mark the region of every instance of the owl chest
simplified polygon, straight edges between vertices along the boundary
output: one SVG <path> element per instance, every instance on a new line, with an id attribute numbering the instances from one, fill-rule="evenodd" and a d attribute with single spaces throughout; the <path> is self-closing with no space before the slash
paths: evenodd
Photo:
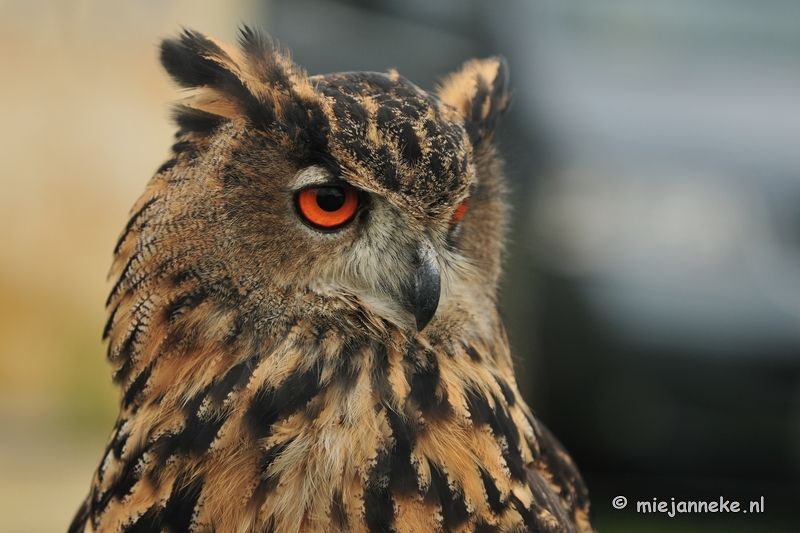
<path id="1" fill-rule="evenodd" d="M 361 372 L 351 380 L 336 381 L 316 391 L 303 393 L 300 381 L 294 384 L 296 395 L 287 395 L 297 403 L 288 414 L 271 421 L 268 431 L 251 446 L 237 448 L 253 467 L 251 477 L 227 465 L 228 485 L 240 484 L 245 504 L 242 522 L 273 531 L 470 531 L 480 524 L 517 527 L 521 518 L 506 503 L 518 491 L 524 499 L 529 491 L 523 480 L 511 477 L 507 463 L 509 443 L 518 455 L 524 455 L 518 439 L 511 443 L 485 425 L 473 423 L 462 391 L 453 380 L 422 378 L 394 371 L 388 364 L 385 372 Z M 232 502 L 221 496 L 218 505 L 206 500 L 209 519 Z M 253 431 L 254 407 L 241 418 L 240 432 Z M 227 457 L 227 463 L 242 464 L 242 458 Z"/>

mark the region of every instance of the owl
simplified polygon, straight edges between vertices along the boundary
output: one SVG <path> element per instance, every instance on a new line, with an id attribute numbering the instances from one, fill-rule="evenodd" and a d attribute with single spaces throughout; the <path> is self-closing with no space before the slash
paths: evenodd
<path id="1" fill-rule="evenodd" d="M 135 206 L 115 248 L 105 336 L 114 379 L 122 389 L 120 413 L 87 496 L 69 532 L 372 532 L 592 532 L 587 490 L 569 455 L 525 405 L 516 383 L 507 339 L 498 308 L 498 282 L 507 212 L 501 166 L 491 138 L 508 103 L 507 66 L 501 58 L 468 61 L 431 95 L 396 73 L 351 72 L 308 77 L 270 38 L 245 26 L 235 47 L 189 30 L 161 44 L 161 62 L 175 81 L 191 93 L 173 107 L 178 130 L 170 159 L 159 168 Z"/>

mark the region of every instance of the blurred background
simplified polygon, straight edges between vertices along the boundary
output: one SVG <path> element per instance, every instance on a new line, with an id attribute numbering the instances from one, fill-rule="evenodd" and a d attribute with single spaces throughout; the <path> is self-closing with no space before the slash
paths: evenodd
<path id="1" fill-rule="evenodd" d="M 64 531 L 87 490 L 118 407 L 100 340 L 112 247 L 145 183 L 167 156 L 174 128 L 168 123 L 169 102 L 180 96 L 156 62 L 158 41 L 185 26 L 232 41 L 240 22 L 261 26 L 293 50 L 295 60 L 312 74 L 344 70 L 386 70 L 392 67 L 426 90 L 470 57 L 503 54 L 509 61 L 514 101 L 498 135 L 511 186 L 514 218 L 503 290 L 504 312 L 519 371 L 519 383 L 531 406 L 573 454 L 589 485 L 599 529 L 606 532 L 730 531 L 800 531 L 800 3 L 780 0 L 509 0 L 498 2 L 471 0 L 158 0 L 0 0 L 0 431 L 0 533 Z M 636 499 L 718 500 L 720 496 L 745 503 L 765 497 L 764 515 L 637 515 Z M 628 508 L 613 510 L 612 497 L 626 495 Z"/>

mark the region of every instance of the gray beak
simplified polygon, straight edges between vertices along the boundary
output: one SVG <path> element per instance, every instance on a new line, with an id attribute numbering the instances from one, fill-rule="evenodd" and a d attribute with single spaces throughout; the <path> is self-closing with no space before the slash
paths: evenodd
<path id="1" fill-rule="evenodd" d="M 415 317 L 417 330 L 422 331 L 432 319 L 438 307 L 441 289 L 441 281 L 437 253 L 428 241 L 422 241 L 417 248 L 413 272 L 409 279 L 404 292 L 407 308 Z"/>

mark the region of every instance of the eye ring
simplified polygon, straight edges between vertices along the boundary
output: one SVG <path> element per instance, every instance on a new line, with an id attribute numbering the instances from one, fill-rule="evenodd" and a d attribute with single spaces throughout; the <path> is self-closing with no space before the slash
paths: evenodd
<path id="1" fill-rule="evenodd" d="M 467 198 L 457 207 L 450 221 L 450 226 L 455 227 L 463 218 L 467 211 L 468 207 L 469 199 Z"/>
<path id="2" fill-rule="evenodd" d="M 352 220 L 358 208 L 359 202 L 359 195 L 357 190 L 351 186 L 338 184 L 309 187 L 299 191 L 296 197 L 296 205 L 299 213 L 304 220 L 313 227 L 326 230 L 336 229 L 344 225 Z"/>

